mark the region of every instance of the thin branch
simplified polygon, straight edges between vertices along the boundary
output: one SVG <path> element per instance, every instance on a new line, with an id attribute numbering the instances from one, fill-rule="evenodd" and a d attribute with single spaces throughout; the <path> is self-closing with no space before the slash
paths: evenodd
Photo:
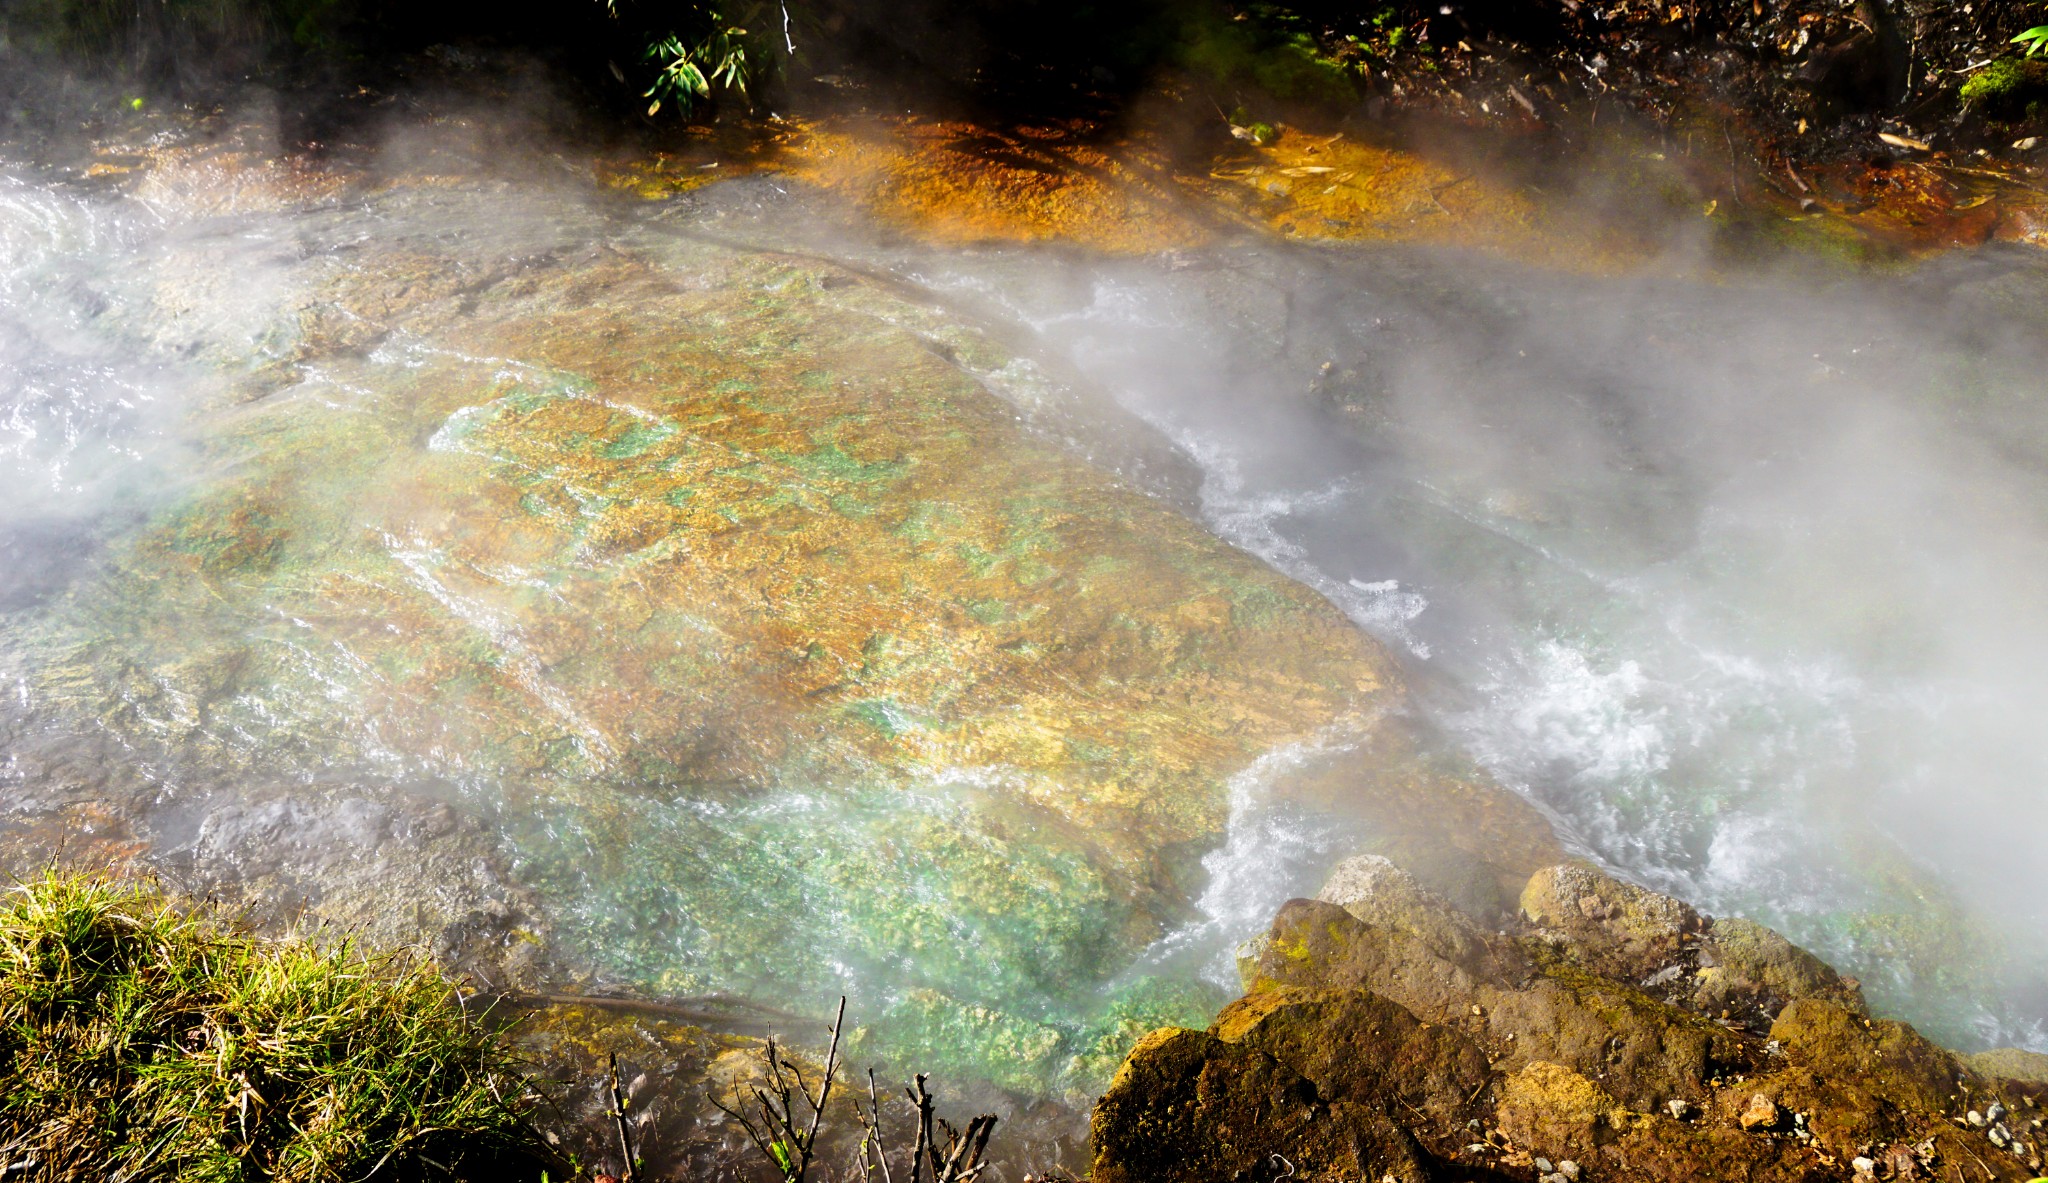
<path id="1" fill-rule="evenodd" d="M 629 1130 L 625 1115 L 625 1101 L 620 1085 L 617 1057 L 615 1052 L 609 1056 L 609 1091 L 611 1103 L 611 1115 L 614 1121 L 623 1159 L 623 1183 L 637 1183 L 638 1178 Z"/>

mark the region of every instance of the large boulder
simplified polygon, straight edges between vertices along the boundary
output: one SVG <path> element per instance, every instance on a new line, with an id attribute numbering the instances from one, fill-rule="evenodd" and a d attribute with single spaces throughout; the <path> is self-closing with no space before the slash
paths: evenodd
<path id="1" fill-rule="evenodd" d="M 1246 1123 L 1253 1109 L 1233 1101 L 1231 1143 L 1270 1157 L 1301 1146 L 1306 1178 L 1336 1178 L 1355 1165 L 1329 1153 L 1328 1130 L 1299 1120 L 1300 1107 L 1327 1106 L 1362 1147 L 1396 1147 L 1382 1121 L 1404 1132 L 1413 1155 L 1399 1167 L 1431 1179 L 1750 1180 L 1772 1183 L 1867 1179 L 2031 1179 L 2042 1164 L 2034 1115 L 2048 1112 L 2048 1083 L 2039 1083 L 2043 1057 L 2008 1051 L 1964 1061 L 1900 1022 L 1867 1018 L 1857 986 L 1761 924 L 1711 919 L 1676 901 L 1578 863 L 1545 868 L 1530 878 L 1520 921 L 1491 932 L 1383 856 L 1342 863 L 1317 899 L 1288 902 L 1244 965 L 1248 994 L 1225 1010 L 1212 1030 L 1140 1045 L 1097 1115 L 1097 1178 L 1230 1178 L 1216 1152 L 1201 1159 L 1123 1134 L 1186 1118 L 1192 1082 L 1256 1065 L 1255 1081 L 1299 1078 L 1292 1110 L 1269 1104 L 1273 1124 Z"/>

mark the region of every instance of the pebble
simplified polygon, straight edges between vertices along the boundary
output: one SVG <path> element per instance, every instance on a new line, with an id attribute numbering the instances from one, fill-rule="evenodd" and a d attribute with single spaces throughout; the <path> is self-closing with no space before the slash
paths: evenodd
<path id="1" fill-rule="evenodd" d="M 1994 1102 L 1986 1111 L 1986 1117 L 1991 1122 L 1996 1123 L 2002 1120 L 2007 1114 L 2006 1108 L 2000 1103 Z"/>
<path id="2" fill-rule="evenodd" d="M 1994 1146 L 2004 1148 L 2008 1143 L 2010 1139 L 2002 1126 L 1992 1126 L 1987 1136 Z"/>
<path id="3" fill-rule="evenodd" d="M 1782 1116 L 1776 1103 L 1762 1094 L 1754 1094 L 1740 1117 L 1740 1124 L 1744 1130 L 1768 1129 L 1777 1126 Z"/>
<path id="4" fill-rule="evenodd" d="M 1984 1114 L 1976 1110 L 1971 1110 L 1966 1115 L 1966 1121 L 1973 1127 L 1982 1128 L 1988 1124 Z"/>
<path id="5" fill-rule="evenodd" d="M 1538 1172 L 1545 1175 L 1553 1173 L 1554 1169 L 1552 1163 L 1546 1158 L 1538 1157 L 1533 1160 L 1533 1165 Z"/>
<path id="6" fill-rule="evenodd" d="M 1682 1099 L 1673 1099 L 1668 1101 L 1666 1107 L 1673 1119 L 1681 1121 L 1687 1120 L 1693 1112 L 1694 1107 L 1689 1101 Z"/>
<path id="7" fill-rule="evenodd" d="M 1876 1165 L 1875 1161 L 1867 1157 L 1857 1157 L 1852 1160 L 1851 1165 L 1856 1174 L 1862 1176 L 1869 1176 L 1874 1175 Z"/>
<path id="8" fill-rule="evenodd" d="M 1575 1161 L 1565 1160 L 1558 1163 L 1558 1173 L 1564 1177 L 1569 1183 L 1578 1183 L 1580 1176 L 1580 1167 Z"/>

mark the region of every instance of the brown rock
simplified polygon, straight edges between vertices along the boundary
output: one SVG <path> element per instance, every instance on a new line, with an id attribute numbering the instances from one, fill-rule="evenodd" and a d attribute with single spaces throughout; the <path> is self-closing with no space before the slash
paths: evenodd
<path id="1" fill-rule="evenodd" d="M 1423 1020 L 1446 1023 L 1463 1014 L 1482 992 L 1482 984 L 1501 975 L 1493 947 L 1476 945 L 1469 965 L 1448 960 L 1408 928 L 1394 928 L 1362 922 L 1340 907 L 1318 901 L 1296 900 L 1284 905 L 1268 934 L 1253 969 L 1254 990 L 1269 984 L 1311 987 L 1349 987 L 1366 989 L 1392 1000 Z"/>
<path id="2" fill-rule="evenodd" d="M 1098 1178 L 1226 1178 L 1244 1158 L 1296 1138 L 1310 1178 L 1365 1164 L 1375 1154 L 1427 1161 L 1441 1178 L 1493 1178 L 1525 1161 L 1581 1162 L 1590 1177 L 1678 1183 L 1712 1179 L 1799 1183 L 1841 1180 L 1859 1158 L 1885 1179 L 1931 1178 L 1928 1163 L 1970 1163 L 1999 1183 L 2031 1178 L 2023 1162 L 1947 1119 L 1951 1094 L 1986 1082 L 1904 1023 L 1866 1019 L 1858 986 L 1769 929 L 1741 919 L 1712 925 L 1681 904 L 1578 865 L 1557 866 L 1535 875 L 1523 897 L 1527 925 L 1490 933 L 1389 859 L 1366 856 L 1341 865 L 1318 900 L 1287 903 L 1247 964 L 1248 996 L 1226 1009 L 1210 1034 L 1152 1045 L 1131 1060 L 1154 1084 L 1120 1078 L 1112 1129 L 1098 1110 Z M 2048 1099 L 2048 1089 L 2018 1079 L 2040 1065 L 2020 1052 L 1983 1058 L 2007 1106 Z M 1692 1008 L 1725 1001 L 1741 1013 L 1711 1021 Z M 1767 1045 L 1756 1013 L 1777 1008 Z M 1360 1149 L 1353 1153 L 1328 1133 L 1341 1126 Z M 1330 1115 L 1305 1125 L 1303 1104 Z M 1202 1118 L 1222 1133 L 1177 1126 Z"/>
<path id="3" fill-rule="evenodd" d="M 1355 989 L 1319 990 L 1281 987 L 1250 995 L 1225 1009 L 1211 1030 L 1222 1040 L 1263 1050 L 1307 1077 L 1325 1100 L 1354 1102 L 1390 1112 L 1405 1108 L 1410 1114 L 1426 1114 L 1444 1129 L 1463 1124 L 1467 1103 L 1492 1075 L 1485 1055 L 1469 1038 L 1447 1027 L 1423 1023 L 1399 1005 L 1366 991 Z"/>
<path id="4" fill-rule="evenodd" d="M 1835 1177 L 1819 1171 L 1796 1150 L 1777 1141 L 1746 1135 L 1725 1127 L 1687 1124 L 1665 1117 L 1632 1112 L 1589 1078 L 1559 1065 L 1539 1062 L 1528 1066 L 1505 1080 L 1498 1115 L 1501 1130 L 1519 1145 L 1554 1159 L 1569 1157 L 1590 1167 L 1596 1178 L 1626 1179 L 1640 1183 L 1694 1183 L 1701 1180 L 1787 1181 Z"/>
<path id="5" fill-rule="evenodd" d="M 1165 1028 L 1140 1041 L 1097 1106 L 1090 1126 L 1096 1153 L 1092 1177 L 1099 1183 L 1176 1183 L 1230 1179 L 1242 1172 L 1278 1173 L 1276 1154 L 1292 1167 L 1293 1178 L 1309 1180 L 1395 1179 L 1402 1183 L 1425 1183 L 1430 1178 L 1425 1159 L 1411 1137 L 1383 1115 L 1347 1102 L 1326 1104 L 1310 1081 L 1258 1048 L 1227 1042 L 1205 1032 Z"/>

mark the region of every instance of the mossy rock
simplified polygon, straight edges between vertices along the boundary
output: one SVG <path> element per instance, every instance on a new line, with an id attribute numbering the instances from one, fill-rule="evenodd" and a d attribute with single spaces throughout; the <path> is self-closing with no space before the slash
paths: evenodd
<path id="1" fill-rule="evenodd" d="M 1785 1007 L 1770 1031 L 1792 1062 L 1837 1079 L 1865 1081 L 1868 1089 L 1903 1106 L 1939 1113 L 1949 1108 L 1964 1067 L 1954 1054 L 1932 1043 L 1907 1024 L 1892 1020 L 1869 1020 L 1825 999 L 1800 999 Z"/>
<path id="2" fill-rule="evenodd" d="M 1985 65 L 1970 77 L 1960 89 L 1959 98 L 1967 109 L 1988 119 L 2004 122 L 2032 119 L 2040 114 L 2042 101 L 2048 98 L 2048 60 L 2006 56 Z"/>

